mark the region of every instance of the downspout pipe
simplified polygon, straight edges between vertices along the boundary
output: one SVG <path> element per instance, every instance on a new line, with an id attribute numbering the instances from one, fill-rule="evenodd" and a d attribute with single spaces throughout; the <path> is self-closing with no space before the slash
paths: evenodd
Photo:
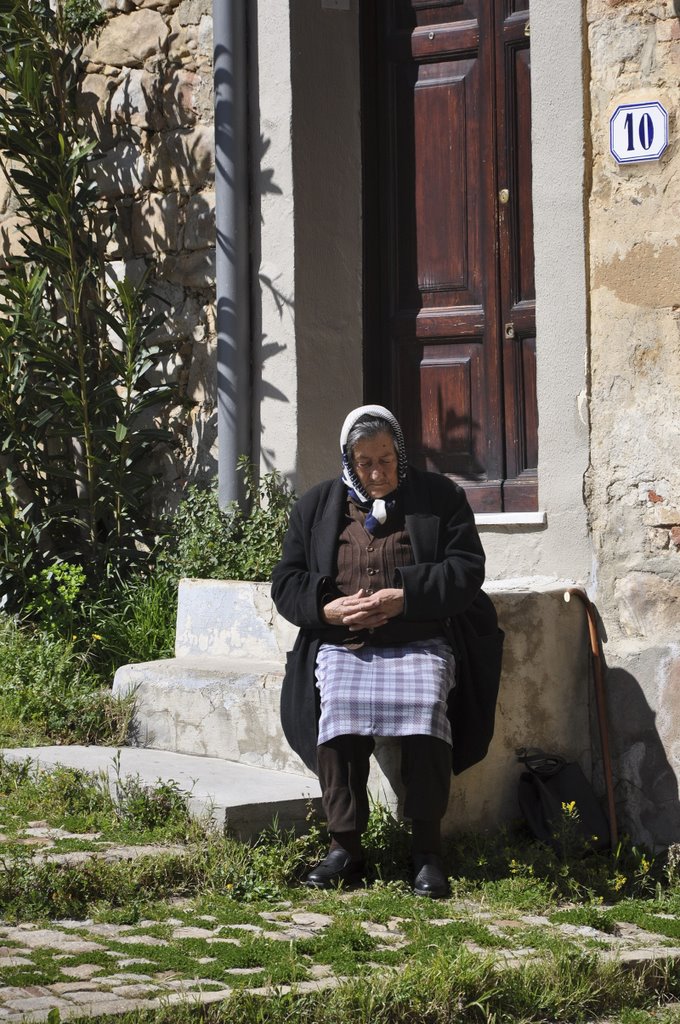
<path id="1" fill-rule="evenodd" d="M 243 487 L 236 467 L 238 456 L 251 452 L 251 438 L 249 228 L 248 136 L 247 113 L 247 51 L 246 2 L 242 0 L 213 0 L 215 129 L 217 383 L 218 463 L 218 492 L 220 505 L 224 508 L 230 501 L 243 501 Z"/>

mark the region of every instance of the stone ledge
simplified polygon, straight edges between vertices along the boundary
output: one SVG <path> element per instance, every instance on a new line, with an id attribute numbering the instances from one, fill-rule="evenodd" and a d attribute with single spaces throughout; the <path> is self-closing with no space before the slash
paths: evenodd
<path id="1" fill-rule="evenodd" d="M 180 582 L 176 658 L 118 669 L 114 683 L 114 693 L 136 692 L 135 741 L 139 745 L 236 761 L 242 764 L 311 776 L 286 743 L 279 722 L 279 699 L 287 648 L 291 647 L 297 630 L 275 613 L 266 583 L 184 580 Z M 584 609 L 579 602 L 564 603 L 563 593 L 573 582 L 539 577 L 489 582 L 485 588 L 495 601 L 507 638 L 494 737 L 486 760 L 453 780 L 451 802 L 444 823 L 446 830 L 490 828 L 518 816 L 516 788 L 520 770 L 514 752 L 520 746 L 540 746 L 579 762 L 588 776 L 591 770 L 589 656 Z M 380 739 L 369 784 L 373 794 L 398 812 L 401 800 L 399 753 L 395 741 Z"/>
<path id="2" fill-rule="evenodd" d="M 197 657 L 187 656 L 121 667 L 115 674 L 113 694 L 124 695 L 134 692 L 136 699 L 131 738 L 136 745 L 181 753 L 220 758 L 252 766 L 305 775 L 310 774 L 286 743 L 280 728 L 279 707 L 283 670 L 283 662 L 251 661 L 205 655 Z"/>

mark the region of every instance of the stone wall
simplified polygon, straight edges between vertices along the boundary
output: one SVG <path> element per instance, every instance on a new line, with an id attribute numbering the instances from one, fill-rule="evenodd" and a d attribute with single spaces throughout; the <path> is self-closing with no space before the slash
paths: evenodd
<path id="1" fill-rule="evenodd" d="M 596 598 L 607 635 L 605 652 L 610 669 L 608 680 L 619 799 L 624 807 L 625 822 L 636 837 L 656 844 L 680 840 L 677 780 L 680 754 L 680 389 L 680 144 L 678 140 L 678 74 L 680 70 L 680 5 L 670 0 L 587 0 L 592 149 L 592 182 L 589 201 L 590 231 L 591 351 L 590 372 L 591 456 L 586 495 L 595 554 Z M 670 145 L 659 161 L 618 166 L 609 152 L 609 118 L 619 103 L 660 99 L 670 115 Z"/>
<path id="2" fill-rule="evenodd" d="M 178 490 L 186 479 L 212 478 L 216 470 L 214 274 L 214 142 L 212 76 L 212 21 L 210 0 L 104 0 L 111 16 L 97 39 L 85 48 L 86 75 L 82 88 L 83 102 L 99 122 L 107 151 L 93 169 L 103 197 L 114 206 L 117 216 L 116 236 L 110 252 L 112 274 L 138 275 L 152 260 L 155 264 L 155 302 L 164 316 L 163 332 L 171 341 L 171 353 L 162 368 L 164 378 L 177 381 L 181 400 L 191 403 L 188 411 L 178 406 L 169 416 L 180 445 L 161 459 L 165 494 Z"/>
<path id="3" fill-rule="evenodd" d="M 163 474 L 159 500 L 167 504 L 188 479 L 212 479 L 216 474 L 214 226 L 214 142 L 212 76 L 212 21 L 210 0 L 101 0 L 110 15 L 97 39 L 86 44 L 83 56 L 82 105 L 85 116 L 91 118 L 102 141 L 102 154 L 91 166 L 105 207 L 115 215 L 115 232 L 108 251 L 110 277 L 130 276 L 135 281 L 152 265 L 153 304 L 164 317 L 160 335 L 168 344 L 168 354 L 154 373 L 178 384 L 178 404 L 166 418 L 179 444 L 158 457 L 152 469 Z M 0 196 L 0 229 L 3 251 L 21 252 L 11 196 Z"/>

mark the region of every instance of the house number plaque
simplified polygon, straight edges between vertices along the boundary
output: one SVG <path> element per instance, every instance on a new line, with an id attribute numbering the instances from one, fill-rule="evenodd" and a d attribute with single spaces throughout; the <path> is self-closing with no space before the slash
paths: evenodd
<path id="1" fill-rule="evenodd" d="M 668 145 L 668 112 L 658 100 L 643 103 L 623 104 L 617 107 L 610 120 L 610 150 L 618 164 L 658 160 Z"/>

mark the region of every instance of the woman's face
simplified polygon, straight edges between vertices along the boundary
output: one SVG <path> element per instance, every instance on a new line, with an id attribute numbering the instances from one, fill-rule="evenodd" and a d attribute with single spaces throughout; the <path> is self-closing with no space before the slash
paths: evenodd
<path id="1" fill-rule="evenodd" d="M 353 467 L 365 493 L 372 499 L 383 498 L 398 487 L 398 467 L 397 456 L 393 439 L 388 433 L 381 433 L 372 437 L 358 441 L 352 450 L 352 461 Z"/>

